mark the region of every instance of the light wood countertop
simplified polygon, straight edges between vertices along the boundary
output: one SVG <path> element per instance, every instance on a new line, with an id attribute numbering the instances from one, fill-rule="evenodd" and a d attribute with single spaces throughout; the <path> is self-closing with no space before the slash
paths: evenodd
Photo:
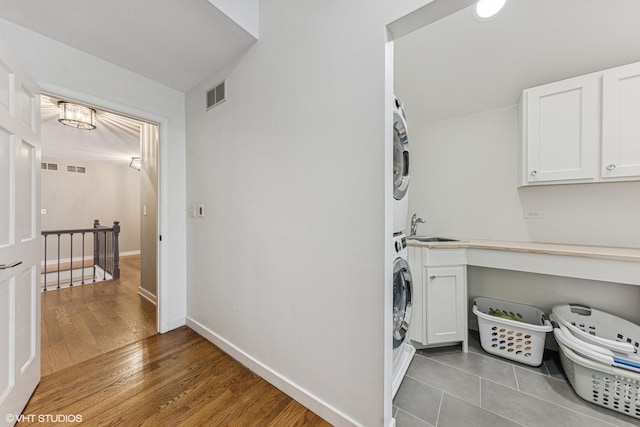
<path id="1" fill-rule="evenodd" d="M 640 262 L 640 248 L 627 248 L 596 246 L 561 244 L 508 241 L 489 240 L 477 239 L 468 239 L 462 238 L 458 241 L 452 242 L 420 242 L 407 236 L 407 244 L 410 246 L 437 249 L 462 248 L 496 250 L 500 251 L 519 252 L 538 254 L 572 256 L 623 261 Z"/>

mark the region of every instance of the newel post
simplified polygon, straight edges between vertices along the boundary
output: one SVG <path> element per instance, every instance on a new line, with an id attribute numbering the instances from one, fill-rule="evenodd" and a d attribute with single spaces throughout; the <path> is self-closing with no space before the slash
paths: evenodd
<path id="1" fill-rule="evenodd" d="M 119 221 L 114 221 L 113 226 L 113 248 L 114 252 L 113 265 L 113 278 L 116 279 L 120 278 L 119 254 L 119 240 L 120 228 Z"/>

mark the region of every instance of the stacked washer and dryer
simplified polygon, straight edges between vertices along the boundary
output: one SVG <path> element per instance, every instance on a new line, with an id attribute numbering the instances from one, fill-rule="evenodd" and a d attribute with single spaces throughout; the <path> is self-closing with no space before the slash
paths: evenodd
<path id="1" fill-rule="evenodd" d="M 409 143 L 407 129 L 406 118 L 402 104 L 395 97 L 394 102 L 393 127 L 393 233 L 393 361 L 393 369 L 392 386 L 394 397 L 405 375 L 415 353 L 415 348 L 409 344 L 408 330 L 411 317 L 413 282 L 407 254 L 405 230 L 408 213 L 409 167 Z"/>

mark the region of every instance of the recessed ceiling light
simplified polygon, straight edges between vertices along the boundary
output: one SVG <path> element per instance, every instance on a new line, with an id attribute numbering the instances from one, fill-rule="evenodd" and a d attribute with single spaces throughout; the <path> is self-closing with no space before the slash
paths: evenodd
<path id="1" fill-rule="evenodd" d="M 479 21 L 486 21 L 496 16 L 504 7 L 507 1 L 508 0 L 478 0 L 478 2 L 474 5 L 473 10 L 473 14 L 475 18 Z"/>

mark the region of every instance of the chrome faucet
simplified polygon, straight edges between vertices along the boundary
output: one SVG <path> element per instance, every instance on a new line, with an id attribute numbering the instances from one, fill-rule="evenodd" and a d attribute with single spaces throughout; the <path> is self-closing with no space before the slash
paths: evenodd
<path id="1" fill-rule="evenodd" d="M 411 221 L 410 236 L 415 236 L 417 233 L 418 224 L 427 222 L 423 219 L 418 217 L 416 212 L 411 216 Z"/>

